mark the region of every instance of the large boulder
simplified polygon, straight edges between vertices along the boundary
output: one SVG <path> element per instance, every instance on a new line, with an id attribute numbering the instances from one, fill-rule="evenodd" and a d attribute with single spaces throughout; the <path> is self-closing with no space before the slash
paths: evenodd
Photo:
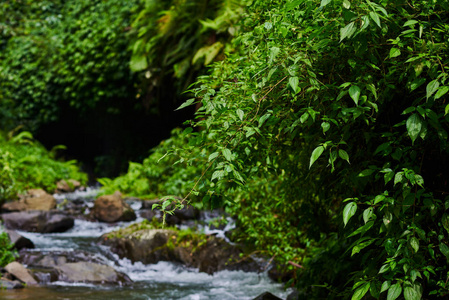
<path id="1" fill-rule="evenodd" d="M 25 248 L 34 248 L 35 246 L 32 241 L 25 237 L 24 237 L 15 231 L 13 230 L 5 230 L 8 235 L 11 242 L 11 244 L 13 244 L 15 249 L 18 250 Z"/>
<path id="2" fill-rule="evenodd" d="M 154 264 L 160 261 L 169 261 L 173 259 L 172 254 L 166 246 L 170 238 L 176 238 L 176 232 L 172 230 L 162 229 L 154 229 L 144 230 L 146 229 L 133 232 L 124 236 L 114 236 L 114 233 L 110 234 L 106 234 L 100 237 L 100 243 L 106 245 L 111 246 L 111 250 L 122 258 L 125 257 L 134 262 L 140 261 L 146 264 Z"/>
<path id="3" fill-rule="evenodd" d="M 3 278 L 0 278 L 0 288 L 9 290 L 10 289 L 17 289 L 24 288 L 24 284 L 17 280 L 12 280 L 5 278 L 1 277 Z"/>
<path id="4" fill-rule="evenodd" d="M 40 284 L 47 284 L 54 281 L 77 282 L 103 283 L 124 285 L 131 282 L 130 278 L 125 274 L 118 272 L 113 268 L 107 265 L 108 263 L 107 259 L 101 255 L 91 253 L 79 250 L 75 251 L 32 251 L 22 250 L 18 259 L 21 263 L 26 264 Z"/>
<path id="5" fill-rule="evenodd" d="M 97 263 L 100 264 L 107 264 L 108 262 L 103 256 L 79 250 L 67 251 L 30 251 L 23 249 L 25 250 L 20 251 L 18 261 L 26 265 L 30 268 L 53 268 L 68 263 L 80 262 L 80 261 Z"/>
<path id="6" fill-rule="evenodd" d="M 20 200 L 3 204 L 1 209 L 4 211 L 10 212 L 30 210 L 39 210 L 48 211 L 56 208 L 56 201 L 54 197 L 41 189 L 31 189 L 27 191 L 27 194 L 20 196 Z"/>
<path id="7" fill-rule="evenodd" d="M 28 285 L 33 285 L 37 284 L 37 282 L 33 277 L 29 271 L 21 264 L 17 262 L 12 262 L 5 266 L 5 270 L 10 274 L 16 279 Z"/>
<path id="8" fill-rule="evenodd" d="M 7 229 L 14 229 L 33 232 L 47 233 L 56 232 L 62 232 L 66 231 L 74 226 L 74 219 L 61 213 L 45 211 L 25 211 L 23 212 L 15 212 L 2 214 L 1 218 L 2 217 L 4 225 Z"/>
<path id="9" fill-rule="evenodd" d="M 85 262 L 77 262 L 75 263 L 67 263 L 60 266 L 55 267 L 55 272 L 56 270 L 58 280 L 68 282 L 79 282 L 115 284 L 129 284 L 133 281 L 125 274 L 117 271 L 112 267 L 107 265 L 103 265 L 95 263 Z"/>
<path id="10" fill-rule="evenodd" d="M 96 219 L 103 222 L 110 222 L 108 223 L 123 221 L 132 221 L 136 219 L 136 215 L 133 209 L 121 198 L 120 193 L 117 192 L 112 195 L 106 195 L 98 197 L 94 203 L 94 206 L 91 211 L 91 216 Z"/>
<path id="11" fill-rule="evenodd" d="M 232 270 L 259 271 L 259 265 L 251 258 L 241 260 L 240 255 L 241 251 L 235 246 L 229 244 L 223 239 L 202 234 L 188 233 L 180 231 L 164 229 L 143 229 L 132 231 L 123 230 L 103 235 L 100 239 L 100 243 L 111 247 L 111 251 L 134 262 L 139 261 L 149 265 L 161 261 L 167 261 L 178 262 L 189 267 L 199 268 L 199 272 L 205 272 L 209 274 L 222 270 Z M 133 225 L 135 229 L 138 226 Z"/>

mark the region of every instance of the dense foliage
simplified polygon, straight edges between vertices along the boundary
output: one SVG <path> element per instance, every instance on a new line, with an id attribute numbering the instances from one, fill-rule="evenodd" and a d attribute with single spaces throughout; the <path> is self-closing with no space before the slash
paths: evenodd
<path id="1" fill-rule="evenodd" d="M 117 109 L 117 101 L 129 98 L 133 93 L 133 79 L 128 63 L 130 56 L 125 30 L 130 23 L 131 10 L 136 6 L 135 0 L 124 3 L 120 1 L 69 1 L 65 2 L 41 0 L 38 1 L 7 1 L 0 4 L 1 17 L 0 54 L 0 78 L 2 127 L 24 124 L 30 130 L 36 130 L 44 123 L 57 120 L 59 111 L 65 107 L 72 107 L 81 112 L 87 108 L 95 107 L 101 101 L 106 101 L 111 112 Z"/>
<path id="2" fill-rule="evenodd" d="M 447 97 L 449 1 L 306 1 L 302 0 L 266 1 L 253 1 L 241 23 L 241 31 L 233 41 L 233 51 L 221 62 L 216 63 L 210 75 L 199 78 L 198 87 L 193 90 L 200 106 L 194 126 L 203 129 L 190 138 L 191 156 L 184 150 L 180 153 L 184 161 L 202 168 L 206 175 L 200 176 L 191 194 L 202 194 L 204 203 L 224 206 L 238 217 L 243 232 L 241 237 L 271 256 L 276 256 L 281 265 L 297 268 L 297 284 L 311 297 L 350 297 L 360 299 L 369 294 L 374 298 L 405 299 L 447 295 L 447 260 L 449 256 L 449 218 L 446 210 L 449 206 L 447 171 L 449 167 L 447 137 L 449 119 Z M 192 99 L 186 105 L 198 102 Z"/>
<path id="3" fill-rule="evenodd" d="M 8 234 L 5 232 L 0 232 L 0 267 L 4 267 L 10 263 L 10 262 L 14 261 L 17 254 L 17 251 L 13 249 L 13 245 L 10 240 Z"/>
<path id="4" fill-rule="evenodd" d="M 0 202 L 17 198 L 17 194 L 31 188 L 41 188 L 51 192 L 55 190 L 57 181 L 64 179 L 74 179 L 79 181 L 83 184 L 87 184 L 87 175 L 79 171 L 76 161 L 69 161 L 63 162 L 55 159 L 56 152 L 64 147 L 56 147 L 50 152 L 33 139 L 32 135 L 28 132 L 24 131 L 14 136 L 3 134 L 0 135 Z"/>

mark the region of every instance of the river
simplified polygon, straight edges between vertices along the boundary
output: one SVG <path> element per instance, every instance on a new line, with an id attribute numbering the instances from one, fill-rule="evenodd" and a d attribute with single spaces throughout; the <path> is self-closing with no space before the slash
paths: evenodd
<path id="1" fill-rule="evenodd" d="M 94 254 L 98 259 L 120 271 L 127 274 L 133 281 L 132 286 L 122 286 L 100 285 L 59 282 L 52 282 L 45 286 L 35 287 L 29 287 L 17 290 L 0 290 L 0 299 L 35 299 L 42 300 L 65 299 L 95 300 L 102 299 L 113 300 L 124 299 L 129 300 L 136 299 L 183 299 L 187 300 L 226 299 L 237 299 L 241 300 L 252 299 L 264 292 L 268 291 L 285 300 L 288 292 L 283 289 L 282 284 L 272 282 L 266 273 L 249 273 L 241 271 L 221 271 L 211 275 L 200 273 L 197 269 L 189 268 L 169 262 L 162 261 L 156 264 L 146 265 L 138 262 L 133 264 L 127 259 L 121 259 L 107 248 L 96 243 L 97 239 L 103 234 L 144 220 L 139 216 L 136 221 L 111 224 L 75 219 L 75 226 L 67 232 L 44 234 L 19 231 L 20 234 L 30 239 L 34 243 L 36 248 L 31 251 L 52 252 L 82 250 Z M 98 190 L 94 189 L 61 195 L 54 195 L 59 203 L 66 201 L 84 201 L 88 207 L 92 207 Z M 141 205 L 140 201 L 130 203 L 137 213 Z M 215 229 L 214 233 L 220 236 L 224 236 L 224 231 Z M 202 230 L 210 234 L 210 229 L 206 226 Z"/>

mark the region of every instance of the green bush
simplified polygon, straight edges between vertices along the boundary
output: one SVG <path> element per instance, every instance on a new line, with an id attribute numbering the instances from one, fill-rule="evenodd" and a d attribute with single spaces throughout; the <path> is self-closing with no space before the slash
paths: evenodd
<path id="1" fill-rule="evenodd" d="M 24 131 L 14 136 L 7 138 L 5 134 L 0 134 L 0 202 L 17 198 L 17 194 L 32 188 L 41 188 L 51 192 L 55 190 L 57 181 L 64 179 L 74 179 L 79 181 L 83 184 L 87 184 L 87 175 L 79 171 L 77 164 L 74 160 L 65 162 L 56 160 L 53 152 L 49 152 L 33 138 L 29 132 Z"/>
<path id="2" fill-rule="evenodd" d="M 246 234 L 263 250 L 279 259 L 282 265 L 300 264 L 305 267 L 297 269 L 297 284 L 313 297 L 362 299 L 368 292 L 374 297 L 417 299 L 434 295 L 447 296 L 447 260 L 449 256 L 447 173 L 449 167 L 447 137 L 449 122 L 447 98 L 449 58 L 447 33 L 449 28 L 448 1 L 301 1 L 260 1 L 252 2 L 242 23 L 242 31 L 234 40 L 235 52 L 229 53 L 223 62 L 216 63 L 211 75 L 199 78 L 196 96 L 201 106 L 195 126 L 204 128 L 202 144 L 194 145 L 211 153 L 203 162 L 212 183 L 200 192 L 221 194 L 222 203 L 239 216 L 240 224 Z"/>
<path id="3" fill-rule="evenodd" d="M 17 256 L 17 252 L 13 249 L 14 244 L 11 244 L 8 234 L 5 232 L 1 232 L 0 235 L 0 267 L 4 267 L 8 264 L 14 261 L 16 256 Z"/>

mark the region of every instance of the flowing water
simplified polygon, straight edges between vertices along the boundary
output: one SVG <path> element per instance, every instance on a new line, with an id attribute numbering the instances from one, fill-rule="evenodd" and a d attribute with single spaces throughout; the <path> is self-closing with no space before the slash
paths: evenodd
<path id="1" fill-rule="evenodd" d="M 105 299 L 109 300 L 122 299 L 130 300 L 135 299 L 188 299 L 192 300 L 215 299 L 252 299 L 264 292 L 268 291 L 281 298 L 285 299 L 287 294 L 281 284 L 273 283 L 268 277 L 266 273 L 248 273 L 241 271 L 221 271 L 211 275 L 200 273 L 197 269 L 189 268 L 169 262 L 160 262 L 156 264 L 146 265 L 139 262 L 133 264 L 127 259 L 120 259 L 107 248 L 96 244 L 97 239 L 103 234 L 144 220 L 139 217 L 136 221 L 111 225 L 106 223 L 92 222 L 77 219 L 73 228 L 67 232 L 46 234 L 23 232 L 18 232 L 33 241 L 36 247 L 33 251 L 49 252 L 83 250 L 94 254 L 97 259 L 128 275 L 134 281 L 131 286 L 96 285 L 80 283 L 53 282 L 43 287 L 29 287 L 18 290 L 0 290 L 0 299 L 36 299 L 40 300 L 55 299 L 77 299 L 90 300 Z M 55 196 L 58 202 L 69 201 L 86 201 L 87 207 L 92 207 L 97 190 L 89 188 L 87 191 Z M 206 233 L 213 233 L 224 238 L 224 230 L 212 229 L 206 226 L 201 229 Z M 137 212 L 140 207 L 140 202 L 136 201 L 130 204 Z M 229 222 L 225 231 L 233 226 L 232 222 Z"/>

